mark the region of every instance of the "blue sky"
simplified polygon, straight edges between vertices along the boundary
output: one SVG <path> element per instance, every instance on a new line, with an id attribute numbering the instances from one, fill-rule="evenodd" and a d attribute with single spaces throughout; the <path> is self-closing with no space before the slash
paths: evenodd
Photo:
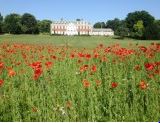
<path id="1" fill-rule="evenodd" d="M 59 20 L 63 18 L 67 20 L 74 20 L 78 18 L 83 19 L 92 23 L 94 23 L 98 21 L 104 21 L 106 22 L 107 20 L 116 18 L 124 19 L 129 12 L 132 12 L 136 10 L 145 10 L 152 14 L 156 19 L 160 19 L 160 0 L 0 0 L 0 13 L 4 16 L 11 13 L 15 13 L 22 14 L 26 12 L 31 13 L 38 19 L 40 20 L 45 19 L 55 20 Z"/>

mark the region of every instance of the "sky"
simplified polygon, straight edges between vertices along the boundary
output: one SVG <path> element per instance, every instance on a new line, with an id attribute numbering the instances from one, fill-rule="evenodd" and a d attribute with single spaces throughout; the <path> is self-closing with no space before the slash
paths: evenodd
<path id="1" fill-rule="evenodd" d="M 78 18 L 92 23 L 99 22 L 105 22 L 108 20 L 115 19 L 113 18 L 125 19 L 125 18 L 129 12 L 133 12 L 137 10 L 139 11 L 143 10 L 147 11 L 157 19 L 160 19 L 160 0 L 0 0 L 0 11 L 1 15 L 5 16 L 11 13 L 16 13 L 20 14 L 29 13 L 33 14 L 38 20 L 48 19 L 53 21 L 58 20 L 62 18 L 65 20 L 75 20 Z"/>

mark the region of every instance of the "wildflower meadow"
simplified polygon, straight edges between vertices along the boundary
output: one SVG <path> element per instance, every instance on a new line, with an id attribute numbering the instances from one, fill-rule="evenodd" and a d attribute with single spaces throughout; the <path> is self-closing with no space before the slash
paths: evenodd
<path id="1" fill-rule="evenodd" d="M 117 43 L 109 45 L 101 44 L 94 48 L 80 48 L 42 44 L 36 44 L 22 43 L 18 43 L 1 43 L 0 46 L 0 121 L 42 121 L 61 121 L 59 122 L 68 121 L 89 121 L 93 122 L 108 121 L 112 122 L 121 121 L 160 121 L 160 43 L 151 43 L 147 46 L 129 43 L 127 48 Z"/>

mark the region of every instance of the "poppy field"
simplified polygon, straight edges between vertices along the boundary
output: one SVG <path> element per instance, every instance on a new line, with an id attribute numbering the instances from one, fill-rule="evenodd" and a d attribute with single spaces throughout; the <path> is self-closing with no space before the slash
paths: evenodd
<path id="1" fill-rule="evenodd" d="M 15 43 L 1 43 L 0 46 L 0 121 L 42 121 L 61 121 L 59 122 L 68 121 L 92 121 L 108 121 L 113 122 L 120 121 L 160 121 L 160 43 L 154 43 L 150 42 L 150 44 L 146 46 L 137 44 L 128 43 L 127 48 L 117 43 L 109 45 L 104 44 L 100 44 L 93 48 L 80 48 L 64 46 L 59 46 L 43 44 Z"/>

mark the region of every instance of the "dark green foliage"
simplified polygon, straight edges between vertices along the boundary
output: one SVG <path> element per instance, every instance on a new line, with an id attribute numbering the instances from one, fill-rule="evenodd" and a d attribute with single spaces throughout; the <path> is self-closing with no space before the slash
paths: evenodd
<path id="1" fill-rule="evenodd" d="M 159 35 L 160 29 L 160 22 L 158 20 L 154 22 L 154 17 L 147 12 L 145 11 L 136 11 L 128 14 L 126 19 L 124 20 L 120 20 L 116 18 L 113 20 L 111 20 L 107 21 L 106 26 L 108 28 L 110 28 L 114 30 L 115 31 L 115 35 L 117 35 L 121 37 L 129 36 L 133 38 L 140 39 L 160 39 L 160 33 Z"/>
<path id="2" fill-rule="evenodd" d="M 146 27 L 154 22 L 154 17 L 147 12 L 145 11 L 134 11 L 136 12 L 129 13 L 127 16 L 126 20 L 127 26 L 132 33 L 134 29 L 134 24 L 135 24 L 140 20 L 142 20 L 144 25 L 144 27 Z"/>
<path id="3" fill-rule="evenodd" d="M 121 24 L 121 20 L 120 20 L 116 18 L 113 20 L 108 20 L 106 24 L 106 27 L 109 28 L 113 29 L 115 31 L 119 28 Z"/>
<path id="4" fill-rule="evenodd" d="M 126 36 L 128 36 L 129 32 L 129 29 L 127 28 L 125 20 L 120 20 L 116 18 L 114 20 L 110 20 L 106 22 L 108 23 L 106 24 L 108 29 L 109 28 L 110 28 L 114 30 L 115 34 L 116 35 L 120 36 L 122 38 Z"/>
<path id="5" fill-rule="evenodd" d="M 76 21 L 81 21 L 81 19 L 77 18 Z"/>
<path id="6" fill-rule="evenodd" d="M 146 28 L 144 32 L 144 39 L 148 40 L 153 39 L 151 40 L 156 40 L 160 39 L 160 26 L 156 23 L 154 23 L 150 25 L 146 27 Z"/>
<path id="7" fill-rule="evenodd" d="M 39 32 L 36 18 L 32 15 L 28 13 L 27 13 L 23 14 L 21 21 L 23 34 L 24 33 L 27 34 L 38 34 Z"/>
<path id="8" fill-rule="evenodd" d="M 38 26 L 40 33 L 50 33 L 50 27 L 51 21 L 49 20 L 41 20 L 43 21 L 38 21 Z"/>
<path id="9" fill-rule="evenodd" d="M 127 27 L 128 27 L 130 32 L 130 36 L 133 38 L 140 39 L 153 39 L 154 37 L 154 36 L 158 37 L 156 36 L 158 35 L 150 36 L 153 34 L 152 31 L 148 31 L 152 28 L 154 28 L 153 24 L 154 22 L 154 17 L 147 12 L 145 11 L 134 11 L 136 12 L 129 13 L 127 16 L 126 21 Z M 149 37 L 151 38 L 146 38 Z"/>
<path id="10" fill-rule="evenodd" d="M 2 33 L 2 29 L 3 17 L 0 12 L 0 35 Z"/>
<path id="11" fill-rule="evenodd" d="M 3 25 L 4 32 L 14 34 L 18 34 L 22 33 L 21 26 L 21 22 L 20 24 L 21 18 L 21 16 L 17 14 L 13 13 L 11 14 L 6 16 L 4 20 L 4 27 Z"/>
<path id="12" fill-rule="evenodd" d="M 4 21 L 3 20 L 3 17 L 0 12 L 0 22 Z"/>
<path id="13" fill-rule="evenodd" d="M 94 24 L 94 28 L 105 28 L 106 26 L 104 22 L 96 22 L 98 23 Z"/>
<path id="14" fill-rule="evenodd" d="M 129 29 L 127 27 L 122 26 L 118 27 L 118 28 L 115 33 L 122 38 L 126 37 L 126 35 L 127 37 L 129 33 Z"/>
<path id="15" fill-rule="evenodd" d="M 144 33 L 145 28 L 142 20 L 138 20 L 140 21 L 137 21 L 136 25 L 135 23 L 133 27 L 134 29 L 134 30 L 131 36 L 136 38 L 139 39 L 143 39 Z"/>

